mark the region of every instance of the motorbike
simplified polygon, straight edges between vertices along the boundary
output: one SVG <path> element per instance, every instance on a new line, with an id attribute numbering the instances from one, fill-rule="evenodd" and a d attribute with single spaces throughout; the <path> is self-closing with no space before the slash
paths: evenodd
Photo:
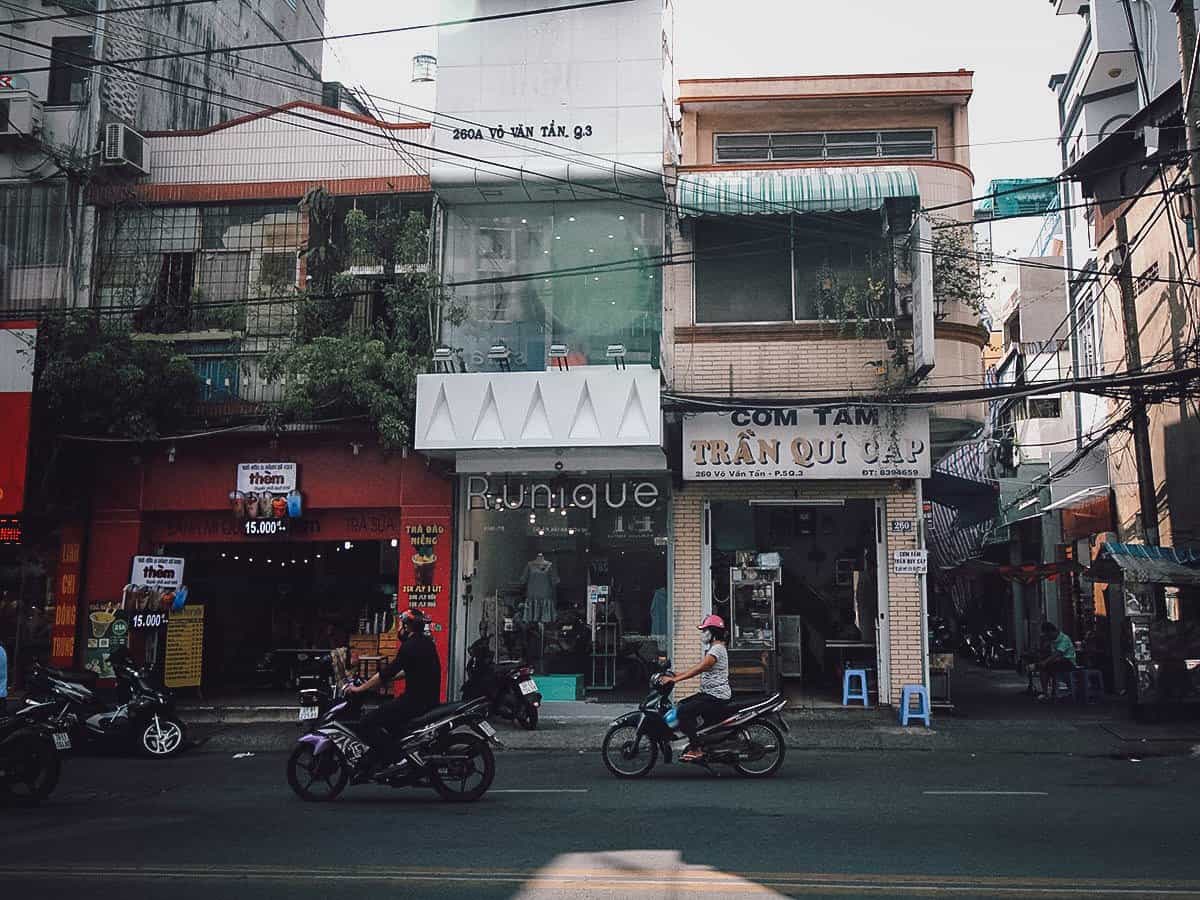
<path id="1" fill-rule="evenodd" d="M 368 748 L 361 733 L 362 695 L 343 692 L 343 699 L 335 703 L 306 734 L 300 737 L 286 764 L 287 782 L 299 798 L 312 802 L 333 801 L 351 784 L 372 783 L 395 787 L 432 787 L 445 801 L 470 802 L 480 799 L 491 786 L 496 772 L 492 746 L 502 746 L 494 729 L 486 721 L 489 703 L 485 698 L 441 705 L 405 724 L 402 733 L 395 735 L 377 763 L 368 764 L 364 758 Z"/>
<path id="2" fill-rule="evenodd" d="M 185 744 L 186 728 L 176 713 L 174 697 L 167 687 L 152 682 L 148 673 L 134 665 L 127 652 L 118 650 L 109 658 L 119 686 L 114 697 L 101 697 L 94 679 L 35 663 L 31 670 L 25 705 L 17 711 L 17 716 L 28 722 L 42 722 L 68 734 L 74 745 L 89 744 L 104 748 L 131 748 L 148 757 L 165 758 L 177 754 Z"/>
<path id="3" fill-rule="evenodd" d="M 61 770 L 59 748 L 66 749 L 70 746 L 68 737 L 45 724 L 27 721 L 17 716 L 2 716 L 0 720 L 0 799 L 13 799 L 30 804 L 38 803 L 50 795 L 58 784 Z"/>
<path id="4" fill-rule="evenodd" d="M 760 778 L 774 775 L 783 764 L 786 750 L 784 734 L 789 728 L 780 714 L 788 701 L 777 692 L 766 699 L 751 701 L 729 701 L 719 720 L 698 730 L 697 736 L 706 756 L 694 762 L 714 773 L 713 765 L 730 766 L 742 776 Z M 602 757 L 605 767 L 617 778 L 638 778 L 647 775 L 654 767 L 660 754 L 666 764 L 674 761 L 673 744 L 687 737 L 678 728 L 676 708 L 671 696 L 675 685 L 663 681 L 663 675 L 670 675 L 670 662 L 666 659 L 650 677 L 650 691 L 637 710 L 622 715 L 611 724 L 602 742 Z"/>
<path id="5" fill-rule="evenodd" d="M 928 642 L 931 651 L 939 653 L 952 652 L 955 648 L 953 634 L 948 622 L 940 616 L 928 616 Z"/>
<path id="6" fill-rule="evenodd" d="M 482 697 L 487 698 L 493 713 L 510 720 L 531 731 L 537 727 L 542 696 L 532 676 L 532 667 L 516 665 L 498 667 L 494 665 L 494 654 L 490 647 L 490 638 L 483 635 L 468 648 L 469 659 L 462 691 L 462 700 L 470 700 Z"/>
<path id="7" fill-rule="evenodd" d="M 1000 625 L 993 625 L 985 630 L 982 637 L 983 664 L 990 669 L 999 666 L 1016 666 L 1016 650 L 1008 640 L 1006 629 Z"/>

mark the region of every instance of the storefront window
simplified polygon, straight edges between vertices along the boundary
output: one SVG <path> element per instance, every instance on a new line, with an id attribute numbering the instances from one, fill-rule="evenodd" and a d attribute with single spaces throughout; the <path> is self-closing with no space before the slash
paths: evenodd
<path id="1" fill-rule="evenodd" d="M 562 203 L 484 204 L 454 207 L 448 210 L 445 253 L 447 282 L 452 284 L 454 302 L 465 308 L 465 321 L 459 326 L 446 325 L 442 338 L 450 346 L 462 349 L 469 371 L 488 370 L 488 348 L 501 341 L 509 347 L 513 370 L 538 371 L 547 368 L 550 344 L 566 344 L 571 365 L 606 364 L 606 347 L 617 342 L 626 346 L 626 363 L 657 365 L 661 330 L 661 266 L 663 215 L 657 208 L 615 201 L 575 201 Z"/>
<path id="2" fill-rule="evenodd" d="M 465 537 L 478 545 L 477 566 L 470 583 L 471 601 L 460 607 L 467 645 L 483 634 L 490 637 L 499 660 L 530 663 L 538 673 L 579 676 L 586 690 L 642 692 L 658 652 L 667 652 L 671 618 L 667 582 L 667 510 L 669 483 L 663 480 L 628 477 L 515 478 L 468 476 L 461 481 L 468 505 Z"/>

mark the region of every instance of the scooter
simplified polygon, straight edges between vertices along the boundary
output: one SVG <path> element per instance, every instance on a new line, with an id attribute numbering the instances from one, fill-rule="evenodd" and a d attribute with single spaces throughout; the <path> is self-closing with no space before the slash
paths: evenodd
<path id="1" fill-rule="evenodd" d="M 18 716 L 0 717 L 0 798 L 10 798 L 30 804 L 37 804 L 51 794 L 59 781 L 61 765 L 58 748 L 67 735 L 61 735 L 45 724 L 29 722 Z"/>
<path id="2" fill-rule="evenodd" d="M 297 796 L 312 803 L 336 800 L 349 784 L 374 783 L 396 788 L 412 786 L 432 787 L 444 800 L 468 803 L 480 799 L 492 785 L 496 771 L 492 746 L 502 746 L 494 729 L 485 721 L 489 705 L 485 698 L 439 706 L 407 723 L 376 763 L 367 763 L 367 746 L 361 734 L 362 695 L 343 691 L 344 699 L 332 705 L 312 730 L 300 737 L 285 766 L 289 785 Z"/>
<path id="3" fill-rule="evenodd" d="M 166 687 L 152 683 L 147 672 L 136 667 L 125 649 L 118 649 L 109 659 L 120 686 L 115 700 L 106 700 L 98 694 L 93 679 L 35 663 L 30 674 L 29 689 L 24 706 L 17 711 L 17 716 L 28 722 L 41 722 L 51 725 L 55 731 L 68 733 L 74 745 L 92 744 L 101 747 L 133 748 L 147 757 L 165 758 L 176 754 L 185 746 L 185 725 L 177 716 L 173 695 Z"/>
<path id="4" fill-rule="evenodd" d="M 484 636 L 474 642 L 468 649 L 469 660 L 466 669 L 466 676 L 462 691 L 463 701 L 484 697 L 490 702 L 492 712 L 504 718 L 514 720 L 523 728 L 531 731 L 537 727 L 542 696 L 532 676 L 532 667 L 516 665 L 497 667 L 493 664 L 494 655 L 490 647 L 490 637 Z"/>
<path id="5" fill-rule="evenodd" d="M 700 729 L 696 735 L 705 757 L 693 762 L 714 774 L 713 765 L 730 766 L 742 776 L 760 778 L 774 775 L 782 767 L 786 751 L 784 734 L 789 728 L 780 714 L 788 701 L 777 692 L 766 699 L 757 701 L 730 701 L 717 721 Z M 612 723 L 602 742 L 602 758 L 606 768 L 619 779 L 645 777 L 654 767 L 660 754 L 666 764 L 673 761 L 673 744 L 687 737 L 679 730 L 675 705 L 670 698 L 675 685 L 662 679 L 670 673 L 670 661 L 662 658 L 656 672 L 650 676 L 650 692 L 637 709 L 623 715 Z"/>

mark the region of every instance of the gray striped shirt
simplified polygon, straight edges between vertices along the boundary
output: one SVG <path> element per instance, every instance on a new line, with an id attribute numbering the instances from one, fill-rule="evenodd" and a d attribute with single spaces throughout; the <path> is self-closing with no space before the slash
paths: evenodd
<path id="1" fill-rule="evenodd" d="M 727 649 L 723 643 L 714 642 L 706 649 L 706 655 L 711 656 L 716 660 L 715 664 L 709 669 L 701 674 L 700 685 L 701 692 L 722 700 L 728 700 L 732 697 L 729 679 L 729 662 Z"/>

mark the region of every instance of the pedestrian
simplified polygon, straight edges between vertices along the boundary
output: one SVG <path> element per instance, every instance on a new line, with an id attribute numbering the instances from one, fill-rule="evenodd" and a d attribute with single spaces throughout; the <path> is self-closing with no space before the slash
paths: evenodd
<path id="1" fill-rule="evenodd" d="M 1042 636 L 1047 645 L 1048 654 L 1038 662 L 1041 675 L 1042 693 L 1039 700 L 1057 697 L 1057 674 L 1074 670 L 1076 661 L 1076 652 L 1074 644 L 1070 637 L 1060 631 L 1056 625 L 1046 621 L 1041 627 Z"/>

